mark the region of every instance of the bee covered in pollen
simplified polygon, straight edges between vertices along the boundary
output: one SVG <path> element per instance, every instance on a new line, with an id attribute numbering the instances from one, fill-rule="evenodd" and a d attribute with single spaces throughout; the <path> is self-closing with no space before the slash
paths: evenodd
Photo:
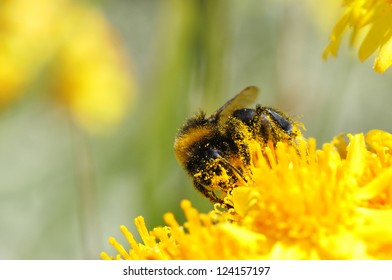
<path id="1" fill-rule="evenodd" d="M 231 207 L 224 203 L 224 196 L 239 184 L 246 185 L 252 183 L 252 162 L 255 157 L 262 156 L 262 149 L 270 143 L 274 145 L 280 141 L 287 142 L 295 146 L 297 137 L 301 136 L 300 128 L 301 124 L 295 122 L 283 112 L 266 106 L 258 105 L 254 108 L 245 108 L 256 101 L 258 94 L 258 88 L 250 85 L 227 102 L 208 118 L 205 113 L 201 112 L 188 119 L 178 133 L 175 140 L 174 148 L 177 159 L 191 177 L 195 188 L 213 203 L 219 203 L 225 207 Z"/>

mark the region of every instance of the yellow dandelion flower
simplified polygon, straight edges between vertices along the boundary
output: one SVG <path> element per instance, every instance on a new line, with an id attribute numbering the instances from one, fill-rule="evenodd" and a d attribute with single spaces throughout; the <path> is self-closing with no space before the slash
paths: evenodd
<path id="1" fill-rule="evenodd" d="M 264 156 L 254 156 L 252 169 L 254 184 L 244 185 L 235 187 L 227 194 L 226 201 L 233 205 L 233 209 L 223 210 L 216 204 L 214 210 L 206 214 L 200 213 L 185 199 L 181 204 L 187 221 L 181 226 L 171 213 L 165 214 L 164 219 L 167 225 L 148 231 L 141 216 L 135 220 L 138 230 L 143 242 L 139 244 L 123 225 L 121 229 L 129 244 L 127 250 L 112 237 L 109 241 L 120 254 L 113 257 L 103 252 L 100 258 L 107 259 L 392 259 L 392 135 L 384 131 L 374 130 L 365 135 L 361 134 L 338 136 L 318 150 L 314 139 L 302 139 L 298 141 L 298 147 L 279 142 L 275 147 L 266 147 L 263 151 Z"/>
<path id="2" fill-rule="evenodd" d="M 391 66 L 392 62 L 392 2 L 389 0 L 344 0 L 346 8 L 343 15 L 335 26 L 330 37 L 330 43 L 324 51 L 323 56 L 326 59 L 329 55 L 336 56 L 343 36 L 347 28 L 352 28 L 351 39 L 352 45 L 360 35 L 364 35 L 358 51 L 359 60 L 365 61 L 369 56 L 378 50 L 374 65 L 375 71 L 382 73 Z"/>

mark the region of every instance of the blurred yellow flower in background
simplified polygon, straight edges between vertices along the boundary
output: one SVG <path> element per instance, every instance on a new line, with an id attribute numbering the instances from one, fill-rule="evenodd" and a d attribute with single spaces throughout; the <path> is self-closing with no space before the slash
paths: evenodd
<path id="1" fill-rule="evenodd" d="M 378 50 L 377 55 L 375 59 L 374 66 L 375 71 L 382 73 L 391 66 L 392 62 L 392 1 L 388 0 L 345 0 L 344 4 L 346 8 L 342 16 L 335 26 L 330 37 L 330 43 L 324 51 L 323 56 L 326 59 L 329 55 L 336 56 L 343 36 L 347 28 L 352 28 L 350 42 L 354 45 L 359 37 L 361 41 L 358 53 L 359 59 L 362 61 L 366 60 L 369 56 Z"/>
<path id="2" fill-rule="evenodd" d="M 134 78 L 131 72 L 126 55 L 109 24 L 98 7 L 88 3 L 68 0 L 40 0 L 36 1 L 18 0 L 8 1 L 2 0 L 0 14 L 0 106 L 4 107 L 25 91 L 34 81 L 44 68 L 49 68 L 50 73 L 48 79 L 44 81 L 46 87 L 60 104 L 65 105 L 76 122 L 84 128 L 90 131 L 99 131 L 107 128 L 117 123 L 122 119 L 131 100 L 134 90 Z"/>
<path id="3" fill-rule="evenodd" d="M 224 212 L 216 205 L 214 210 L 206 214 L 200 213 L 192 207 L 190 201 L 184 200 L 181 205 L 186 217 L 186 222 L 181 226 L 170 212 L 163 217 L 168 226 L 155 228 L 148 232 L 142 217 L 135 218 L 135 222 L 143 242 L 138 243 L 124 225 L 120 227 L 129 244 L 130 250 L 126 249 L 112 237 L 108 240 L 120 254 L 112 258 L 105 252 L 101 253 L 102 259 L 392 259 L 392 170 L 392 135 L 384 131 L 374 130 L 365 135 L 360 134 L 335 137 L 331 143 L 325 143 L 321 149 L 317 149 L 315 139 L 304 139 L 299 142 L 298 149 L 284 143 L 278 143 L 276 148 L 266 146 L 263 157 L 253 156 L 253 185 L 235 187 L 226 198 L 234 208 Z"/>

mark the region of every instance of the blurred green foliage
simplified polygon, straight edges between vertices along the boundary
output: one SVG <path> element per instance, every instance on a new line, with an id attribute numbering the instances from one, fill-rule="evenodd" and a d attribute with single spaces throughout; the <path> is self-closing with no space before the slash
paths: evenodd
<path id="1" fill-rule="evenodd" d="M 162 215 L 170 210 L 183 222 L 183 215 L 179 206 L 181 199 L 188 198 L 201 211 L 209 211 L 213 206 L 194 190 L 190 180 L 175 160 L 173 146 L 175 134 L 185 120 L 201 108 L 211 113 L 246 86 L 255 85 L 261 88 L 260 103 L 279 108 L 296 117 L 306 125 L 305 135 L 317 138 L 319 146 L 337 134 L 363 132 L 376 128 L 390 131 L 392 113 L 388 106 L 392 102 L 390 72 L 380 75 L 372 71 L 370 62 L 362 64 L 355 58 L 353 52 L 343 49 L 337 59 L 322 62 L 321 53 L 327 42 L 330 29 L 325 29 L 313 9 L 320 8 L 302 1 L 217 0 L 213 1 L 149 0 L 117 0 L 98 2 L 124 44 L 132 61 L 138 85 L 138 91 L 134 106 L 120 126 L 109 134 L 103 136 L 87 135 L 72 128 L 63 113 L 49 105 L 39 86 L 27 88 L 32 94 L 3 111 L 0 117 L 0 259 L 75 259 L 98 258 L 100 251 L 113 252 L 106 240 L 110 235 L 122 240 L 118 227 L 123 223 L 136 234 L 132 219 L 142 214 L 149 228 L 163 224 Z M 84 173 L 91 187 L 86 194 L 81 193 Z M 39 78 L 46 79 L 45 73 Z"/>

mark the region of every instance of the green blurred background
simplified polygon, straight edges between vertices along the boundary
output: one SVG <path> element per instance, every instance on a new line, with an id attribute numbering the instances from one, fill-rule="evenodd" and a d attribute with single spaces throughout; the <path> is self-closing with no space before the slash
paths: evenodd
<path id="1" fill-rule="evenodd" d="M 392 130 L 391 118 L 392 84 L 390 70 L 381 75 L 372 71 L 372 60 L 361 64 L 344 41 L 338 58 L 322 61 L 321 55 L 333 26 L 341 14 L 340 1 L 302 1 L 220 0 L 211 1 L 179 0 L 114 0 L 87 3 L 101 9 L 130 59 L 137 88 L 133 104 L 120 124 L 109 132 L 99 135 L 84 132 L 70 124 L 62 112 L 52 107 L 50 98 L 42 93 L 47 73 L 40 73 L 38 81 L 24 88 L 22 97 L 1 109 L 0 121 L 0 259 L 95 259 L 102 250 L 112 255 L 116 253 L 107 242 L 108 236 L 115 236 L 120 242 L 127 243 L 119 231 L 119 225 L 124 224 L 138 237 L 132 220 L 139 215 L 143 215 L 149 228 L 164 224 L 162 217 L 166 211 L 174 212 L 180 222 L 185 221 L 179 205 L 182 199 L 189 199 L 201 211 L 209 211 L 213 206 L 194 190 L 190 180 L 175 160 L 173 142 L 177 130 L 187 118 L 202 108 L 211 113 L 246 86 L 255 85 L 261 89 L 260 103 L 278 108 L 298 118 L 306 127 L 305 136 L 316 138 L 319 146 L 340 133 L 356 133 L 376 129 Z"/>

